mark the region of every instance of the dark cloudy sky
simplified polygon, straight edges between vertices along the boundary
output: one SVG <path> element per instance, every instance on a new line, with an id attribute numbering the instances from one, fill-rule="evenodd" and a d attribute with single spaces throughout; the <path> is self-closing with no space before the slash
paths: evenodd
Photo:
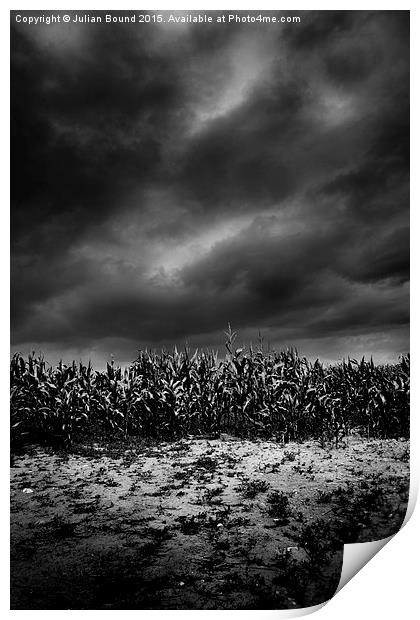
<path id="1" fill-rule="evenodd" d="M 134 360 L 138 348 L 180 345 L 223 347 L 223 330 L 229 320 L 245 345 L 257 340 L 259 330 L 273 347 L 296 346 L 302 354 L 329 360 L 373 354 L 375 361 L 396 360 L 399 354 L 408 351 L 409 284 L 409 12 L 318 12 L 293 12 L 301 18 L 301 24 L 127 25 L 91 24 L 18 25 L 12 12 L 11 67 L 12 159 L 12 351 L 43 351 L 48 360 L 90 358 L 100 367 L 112 354 L 120 364 Z"/>

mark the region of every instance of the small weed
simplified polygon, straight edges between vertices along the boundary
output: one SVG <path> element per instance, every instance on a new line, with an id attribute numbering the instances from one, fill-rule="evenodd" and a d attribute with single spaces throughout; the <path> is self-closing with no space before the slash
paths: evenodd
<path id="1" fill-rule="evenodd" d="M 397 458 L 397 460 L 399 460 L 405 463 L 408 463 L 410 460 L 410 450 L 408 446 L 406 446 L 404 450 L 402 452 Z"/>
<path id="2" fill-rule="evenodd" d="M 108 487 L 116 487 L 120 486 L 118 482 L 117 482 L 111 478 L 107 478 L 102 482 L 103 486 Z"/>
<path id="3" fill-rule="evenodd" d="M 295 461 L 297 456 L 299 456 L 299 452 L 297 451 L 290 450 L 286 450 L 283 455 L 283 456 L 281 460 L 281 464 L 283 464 L 286 462 L 291 462 Z"/>
<path id="4" fill-rule="evenodd" d="M 229 525 L 229 519 L 231 511 L 231 506 L 226 506 L 219 510 L 213 515 L 209 516 L 207 521 L 206 526 L 210 528 L 216 528 L 222 525 L 228 527 Z"/>
<path id="5" fill-rule="evenodd" d="M 244 527 L 249 526 L 251 522 L 250 519 L 243 517 L 239 516 L 233 518 L 229 520 L 227 526 L 229 529 L 233 527 Z"/>
<path id="6" fill-rule="evenodd" d="M 136 473 L 136 477 L 137 477 L 139 481 L 150 481 L 153 477 L 153 473 L 149 470 L 145 470 L 147 471 L 137 471 Z"/>
<path id="7" fill-rule="evenodd" d="M 236 457 L 230 454 L 225 454 L 220 458 L 224 461 L 228 468 L 233 469 L 241 459 L 240 457 Z"/>
<path id="8" fill-rule="evenodd" d="M 177 452 L 175 453 L 185 452 L 189 451 L 191 449 L 189 444 L 183 441 L 181 441 L 168 448 L 169 453 L 170 452 Z"/>
<path id="9" fill-rule="evenodd" d="M 291 515 L 291 510 L 289 504 L 289 497 L 284 493 L 276 490 L 269 495 L 267 499 L 269 505 L 268 514 L 274 518 L 284 521 Z"/>
<path id="10" fill-rule="evenodd" d="M 217 503 L 221 503 L 221 500 L 220 495 L 223 493 L 224 489 L 223 487 L 216 487 L 212 488 L 206 488 L 204 493 L 203 500 L 206 503 L 211 503 L 215 504 Z"/>

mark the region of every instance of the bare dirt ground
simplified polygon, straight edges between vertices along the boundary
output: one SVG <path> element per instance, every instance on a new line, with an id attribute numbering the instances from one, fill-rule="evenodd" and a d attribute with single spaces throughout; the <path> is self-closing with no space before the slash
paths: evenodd
<path id="1" fill-rule="evenodd" d="M 342 542 L 376 540 L 397 532 L 404 518 L 408 497 L 409 471 L 409 442 L 402 440 L 363 440 L 355 437 L 341 447 L 321 446 L 316 442 L 282 445 L 274 442 L 241 440 L 227 435 L 215 440 L 189 439 L 175 442 L 78 445 L 72 454 L 31 446 L 14 458 L 11 471 L 11 609 L 247 609 L 290 608 L 317 604 L 333 596 L 341 575 Z"/>

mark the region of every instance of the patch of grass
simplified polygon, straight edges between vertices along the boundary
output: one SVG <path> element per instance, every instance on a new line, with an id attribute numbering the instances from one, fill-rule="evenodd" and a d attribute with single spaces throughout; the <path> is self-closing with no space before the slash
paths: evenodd
<path id="1" fill-rule="evenodd" d="M 217 461 L 209 456 L 201 456 L 197 458 L 197 459 L 193 464 L 195 468 L 205 469 L 209 472 L 215 472 L 215 471 L 217 467 Z"/>
<path id="2" fill-rule="evenodd" d="M 188 443 L 181 440 L 168 448 L 168 451 L 171 452 L 180 453 L 184 453 L 190 450 L 191 449 L 189 444 Z"/>
<path id="3" fill-rule="evenodd" d="M 317 490 L 316 501 L 317 503 L 322 504 L 326 504 L 331 503 L 334 494 L 333 491 L 329 491 Z"/>
<path id="4" fill-rule="evenodd" d="M 329 522 L 319 519 L 305 526 L 302 529 L 298 540 L 299 544 L 309 556 L 311 564 L 315 565 L 326 562 L 330 553 L 335 549 L 337 543 L 337 539 Z"/>
<path id="5" fill-rule="evenodd" d="M 145 531 L 145 535 L 151 537 L 155 543 L 159 544 L 164 541 L 172 538 L 172 532 L 168 526 L 165 525 L 160 527 L 149 526 Z"/>
<path id="6" fill-rule="evenodd" d="M 220 495 L 222 495 L 224 491 L 224 487 L 215 487 L 213 488 L 206 488 L 204 494 L 203 501 L 207 503 L 221 503 L 221 500 Z"/>
<path id="7" fill-rule="evenodd" d="M 184 534 L 189 535 L 193 535 L 198 534 L 201 529 L 202 529 L 206 519 L 206 512 L 201 512 L 195 515 L 183 515 L 177 518 L 180 525 L 180 531 Z"/>
<path id="8" fill-rule="evenodd" d="M 187 470 L 183 470 L 185 471 L 178 471 L 173 474 L 174 480 L 179 480 L 184 481 L 190 478 L 191 476 L 191 472 Z"/>
<path id="9" fill-rule="evenodd" d="M 259 494 L 267 491 L 270 485 L 264 480 L 248 480 L 242 482 L 240 486 L 236 488 L 242 495 L 245 499 L 253 499 Z"/>
<path id="10" fill-rule="evenodd" d="M 238 517 L 234 517 L 230 519 L 227 525 L 229 529 L 235 527 L 246 527 L 250 525 L 251 523 L 251 519 L 239 516 Z"/>
<path id="11" fill-rule="evenodd" d="M 283 595 L 283 599 L 290 602 L 292 600 L 300 607 L 322 603 L 331 598 L 336 590 L 340 576 L 340 568 L 336 573 L 328 568 L 321 562 L 314 564 L 310 561 L 296 560 L 290 551 L 284 550 L 277 560 L 276 565 L 278 569 L 278 574 L 273 580 L 273 584 L 281 587 L 279 594 Z"/>
<path id="12" fill-rule="evenodd" d="M 75 514 L 87 514 L 96 512 L 98 508 L 98 503 L 99 502 L 96 501 L 92 502 L 82 502 L 75 504 L 73 504 L 72 508 L 72 512 Z"/>
<path id="13" fill-rule="evenodd" d="M 222 583 L 221 582 L 220 591 L 223 593 L 229 593 L 233 591 L 233 590 L 237 590 L 241 588 L 244 584 L 244 579 L 241 574 L 237 571 L 233 571 L 225 576 Z"/>
<path id="14" fill-rule="evenodd" d="M 233 469 L 242 459 L 239 457 L 234 456 L 230 454 L 222 454 L 221 459 L 229 469 Z"/>
<path id="15" fill-rule="evenodd" d="M 51 536 L 59 540 L 70 537 L 74 536 L 75 532 L 76 524 L 70 522 L 66 519 L 60 515 L 56 515 L 50 523 L 51 527 Z"/>
<path id="16" fill-rule="evenodd" d="M 50 507 L 54 506 L 55 503 L 53 499 L 50 495 L 49 493 L 42 493 L 37 496 L 36 499 L 39 503 L 40 506 L 46 507 Z"/>
<path id="17" fill-rule="evenodd" d="M 409 446 L 406 446 L 399 456 L 396 457 L 397 459 L 405 463 L 408 463 L 410 460 L 410 450 Z"/>
<path id="18" fill-rule="evenodd" d="M 11 560 L 21 560 L 25 561 L 31 559 L 34 555 L 36 551 L 36 542 L 34 538 L 29 540 L 23 540 L 13 544 L 11 544 L 10 555 Z"/>
<path id="19" fill-rule="evenodd" d="M 387 484 L 391 486 L 396 493 L 406 496 L 408 500 L 409 486 L 409 481 L 405 477 L 393 476 L 389 476 L 386 481 Z"/>

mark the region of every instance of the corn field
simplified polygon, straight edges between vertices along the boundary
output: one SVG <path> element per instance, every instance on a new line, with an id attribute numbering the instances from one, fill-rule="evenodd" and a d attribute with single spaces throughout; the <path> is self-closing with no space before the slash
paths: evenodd
<path id="1" fill-rule="evenodd" d="M 376 365 L 371 361 L 349 359 L 337 365 L 325 366 L 318 361 L 312 363 L 293 350 L 265 353 L 261 350 L 233 349 L 231 332 L 227 343 L 228 355 L 219 361 L 215 352 L 197 350 L 192 356 L 188 350 L 156 353 L 148 351 L 140 352 L 136 361 L 124 370 L 108 363 L 106 371 L 94 371 L 91 365 L 59 363 L 55 368 L 48 366 L 42 357 L 14 355 L 11 361 L 11 426 L 12 446 L 31 441 L 58 442 L 68 446 L 82 438 L 126 438 L 132 436 L 156 439 L 169 439 L 192 435 L 226 432 L 245 437 L 274 437 L 284 442 L 311 439 L 337 442 L 354 431 L 371 438 L 407 437 L 409 433 L 409 355 L 401 357 L 396 365 Z"/>

